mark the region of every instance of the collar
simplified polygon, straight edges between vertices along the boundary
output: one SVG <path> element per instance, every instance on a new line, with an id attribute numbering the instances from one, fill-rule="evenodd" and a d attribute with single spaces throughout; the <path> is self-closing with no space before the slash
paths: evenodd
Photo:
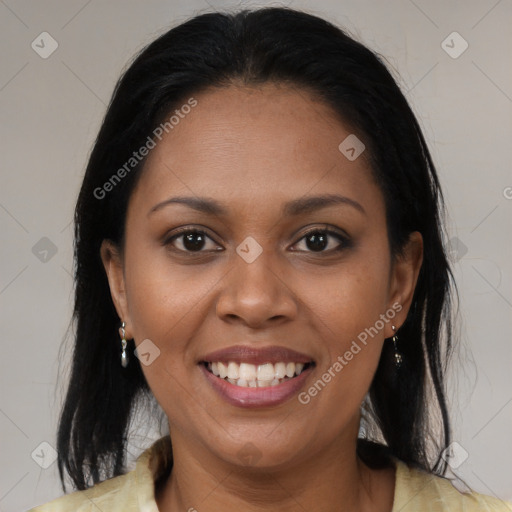
<path id="1" fill-rule="evenodd" d="M 139 508 L 141 512 L 159 512 L 155 498 L 155 486 L 157 482 L 162 476 L 170 471 L 172 464 L 172 449 L 170 436 L 169 434 L 154 442 L 151 446 L 139 455 L 136 462 L 135 472 L 137 495 Z"/>

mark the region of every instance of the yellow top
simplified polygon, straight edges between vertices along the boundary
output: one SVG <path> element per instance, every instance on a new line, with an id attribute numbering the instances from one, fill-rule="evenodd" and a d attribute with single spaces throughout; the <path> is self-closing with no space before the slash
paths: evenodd
<path id="1" fill-rule="evenodd" d="M 168 434 L 156 441 L 137 458 L 135 469 L 125 474 L 101 482 L 86 490 L 74 492 L 32 509 L 27 512 L 114 512 L 159 512 L 154 496 L 154 483 L 169 465 L 170 447 L 170 438 Z M 403 462 L 397 459 L 393 459 L 396 469 L 396 478 L 394 500 L 391 512 L 478 512 L 512 512 L 512 503 L 478 493 L 464 494 L 457 490 L 447 479 L 409 467 Z"/>

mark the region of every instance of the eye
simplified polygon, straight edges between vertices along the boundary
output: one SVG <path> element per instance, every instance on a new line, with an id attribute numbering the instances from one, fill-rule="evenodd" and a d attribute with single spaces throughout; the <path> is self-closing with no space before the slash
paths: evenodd
<path id="1" fill-rule="evenodd" d="M 186 252 L 206 252 L 209 250 L 219 250 L 217 245 L 210 236 L 209 237 L 205 231 L 197 229 L 183 228 L 176 231 L 172 236 L 167 238 L 163 243 L 165 245 L 172 245 L 177 251 Z M 208 241 L 212 242 L 210 245 L 210 249 L 208 249 Z"/>
<path id="2" fill-rule="evenodd" d="M 350 239 L 338 232 L 327 228 L 316 228 L 307 232 L 299 241 L 300 244 L 303 240 L 306 247 L 310 250 L 306 252 L 332 252 L 339 251 L 350 246 Z M 334 247 L 332 247 L 333 244 L 332 239 L 338 240 L 338 246 L 334 242 Z"/>
<path id="3" fill-rule="evenodd" d="M 223 250 L 204 230 L 185 227 L 177 230 L 162 243 L 166 246 L 172 246 L 177 252 L 190 253 L 197 253 Z M 336 252 L 346 248 L 350 247 L 351 243 L 349 238 L 334 230 L 327 228 L 315 228 L 306 232 L 296 245 L 303 241 L 306 246 L 305 252 Z M 333 240 L 338 242 L 337 246 Z M 208 249 L 208 242 L 210 242 L 210 246 Z"/>

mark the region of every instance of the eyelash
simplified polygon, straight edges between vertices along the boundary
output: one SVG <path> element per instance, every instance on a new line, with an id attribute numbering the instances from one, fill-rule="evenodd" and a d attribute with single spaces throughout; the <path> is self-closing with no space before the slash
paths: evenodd
<path id="1" fill-rule="evenodd" d="M 329 228 L 325 227 L 326 228 L 314 228 L 306 232 L 302 236 L 294 245 L 300 242 L 312 234 L 324 234 L 336 238 L 340 243 L 339 247 L 325 251 L 326 250 L 318 251 L 294 251 L 297 252 L 306 252 L 316 254 L 331 253 L 335 253 L 347 248 L 351 247 L 351 242 L 349 238 Z M 171 237 L 165 239 L 163 243 L 164 246 L 172 245 L 173 241 L 188 234 L 200 234 L 213 241 L 215 241 L 204 230 L 187 227 L 177 229 Z M 179 249 L 173 249 L 179 252 L 189 255 L 195 255 L 207 252 L 203 250 L 195 251 L 190 251 Z"/>

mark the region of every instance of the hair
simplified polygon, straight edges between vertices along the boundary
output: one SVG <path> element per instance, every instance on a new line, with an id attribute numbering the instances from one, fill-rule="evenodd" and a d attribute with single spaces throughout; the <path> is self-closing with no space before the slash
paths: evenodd
<path id="1" fill-rule="evenodd" d="M 395 368 L 393 344 L 386 342 L 367 397 L 371 406 L 363 417 L 373 435 L 358 439 L 357 452 L 368 464 L 378 465 L 379 454 L 387 453 L 411 465 L 442 476 L 447 471 L 442 452 L 449 445 L 451 434 L 445 394 L 445 372 L 453 347 L 450 283 L 453 278 L 445 252 L 444 201 L 434 165 L 416 117 L 381 57 L 321 17 L 286 8 L 266 8 L 228 13 L 215 12 L 199 15 L 169 30 L 145 47 L 135 58 L 118 81 L 89 158 L 74 214 L 74 342 L 70 380 L 59 420 L 57 439 L 59 475 L 65 492 L 64 469 L 75 487 L 80 490 L 124 472 L 129 421 L 137 402 L 151 393 L 137 358 L 125 368 L 121 366 L 118 317 L 100 255 L 102 240 L 111 240 L 122 252 L 128 200 L 143 171 L 144 158 L 100 200 L 95 193 L 132 157 L 167 115 L 194 93 L 234 85 L 255 86 L 267 83 L 283 84 L 311 92 L 331 108 L 365 143 L 372 174 L 384 196 L 390 252 L 394 258 L 399 258 L 411 232 L 420 231 L 424 241 L 423 260 L 408 315 L 398 334 L 403 363 L 399 370 Z"/>

